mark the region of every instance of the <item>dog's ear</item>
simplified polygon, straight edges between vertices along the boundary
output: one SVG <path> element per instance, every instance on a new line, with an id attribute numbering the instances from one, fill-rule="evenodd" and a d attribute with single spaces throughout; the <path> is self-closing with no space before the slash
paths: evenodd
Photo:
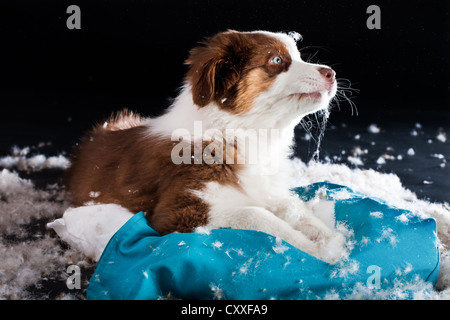
<path id="1" fill-rule="evenodd" d="M 227 93 L 240 79 L 242 67 L 242 58 L 239 33 L 231 30 L 224 33 L 219 34 L 202 43 L 204 45 L 195 48 L 190 51 L 190 56 L 185 62 L 189 67 L 186 80 L 191 84 L 194 103 L 201 107 L 205 106 L 213 101 L 220 101 L 225 98 Z"/>

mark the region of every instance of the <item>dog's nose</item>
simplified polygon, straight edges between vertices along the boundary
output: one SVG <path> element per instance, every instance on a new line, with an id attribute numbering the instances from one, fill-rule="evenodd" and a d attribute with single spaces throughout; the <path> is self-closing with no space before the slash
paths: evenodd
<path id="1" fill-rule="evenodd" d="M 320 74 L 324 77 L 329 80 L 334 80 L 335 78 L 335 74 L 336 74 L 334 70 L 330 68 L 323 67 L 319 69 Z"/>

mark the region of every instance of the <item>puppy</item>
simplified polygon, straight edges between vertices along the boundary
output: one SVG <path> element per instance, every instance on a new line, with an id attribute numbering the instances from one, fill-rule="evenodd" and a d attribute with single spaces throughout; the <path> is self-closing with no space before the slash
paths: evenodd
<path id="1" fill-rule="evenodd" d="M 287 168 L 293 140 L 294 128 L 305 115 L 327 108 L 336 91 L 335 72 L 327 66 L 307 63 L 302 60 L 296 45 L 299 35 L 295 33 L 239 32 L 230 30 L 213 36 L 191 51 L 186 63 L 189 67 L 181 92 L 167 112 L 160 117 L 147 119 L 126 111 L 113 116 L 106 122 L 95 127 L 82 140 L 74 152 L 71 166 L 67 173 L 67 185 L 75 205 L 82 205 L 90 201 L 119 204 L 134 213 L 144 211 L 151 226 L 162 235 L 174 232 L 192 232 L 198 227 L 217 228 L 226 227 L 257 230 L 273 235 L 312 255 L 329 262 L 337 260 L 330 251 L 336 242 L 342 243 L 344 238 L 316 217 L 311 206 L 303 202 L 289 190 Z"/>

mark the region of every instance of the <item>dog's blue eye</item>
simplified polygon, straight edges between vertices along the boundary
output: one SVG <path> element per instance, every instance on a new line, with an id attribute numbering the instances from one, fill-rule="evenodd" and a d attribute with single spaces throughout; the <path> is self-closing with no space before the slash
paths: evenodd
<path id="1" fill-rule="evenodd" d="M 273 64 L 277 64 L 278 65 L 282 63 L 282 61 L 281 57 L 277 56 L 276 56 L 272 58 L 271 61 Z"/>

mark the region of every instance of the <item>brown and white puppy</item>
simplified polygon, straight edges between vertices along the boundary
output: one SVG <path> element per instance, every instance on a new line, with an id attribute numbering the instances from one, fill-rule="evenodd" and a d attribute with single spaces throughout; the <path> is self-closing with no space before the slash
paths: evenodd
<path id="1" fill-rule="evenodd" d="M 144 119 L 129 112 L 124 112 L 97 126 L 84 138 L 73 155 L 72 164 L 67 176 L 67 184 L 76 206 L 93 200 L 98 203 L 116 203 L 134 212 L 144 211 L 151 226 L 161 234 L 176 232 L 190 232 L 201 226 L 212 228 L 227 227 L 258 230 L 277 236 L 298 248 L 321 259 L 332 262 L 337 258 L 331 252 L 336 243 L 342 244 L 345 239 L 315 216 L 311 207 L 300 200 L 289 189 L 287 171 L 290 149 L 293 142 L 293 129 L 305 115 L 327 108 L 336 91 L 335 71 L 326 66 L 307 63 L 302 60 L 296 45 L 299 34 L 272 33 L 263 31 L 249 32 L 228 31 L 211 37 L 200 46 L 192 49 L 186 63 L 189 67 L 182 90 L 167 113 L 157 118 Z"/>

